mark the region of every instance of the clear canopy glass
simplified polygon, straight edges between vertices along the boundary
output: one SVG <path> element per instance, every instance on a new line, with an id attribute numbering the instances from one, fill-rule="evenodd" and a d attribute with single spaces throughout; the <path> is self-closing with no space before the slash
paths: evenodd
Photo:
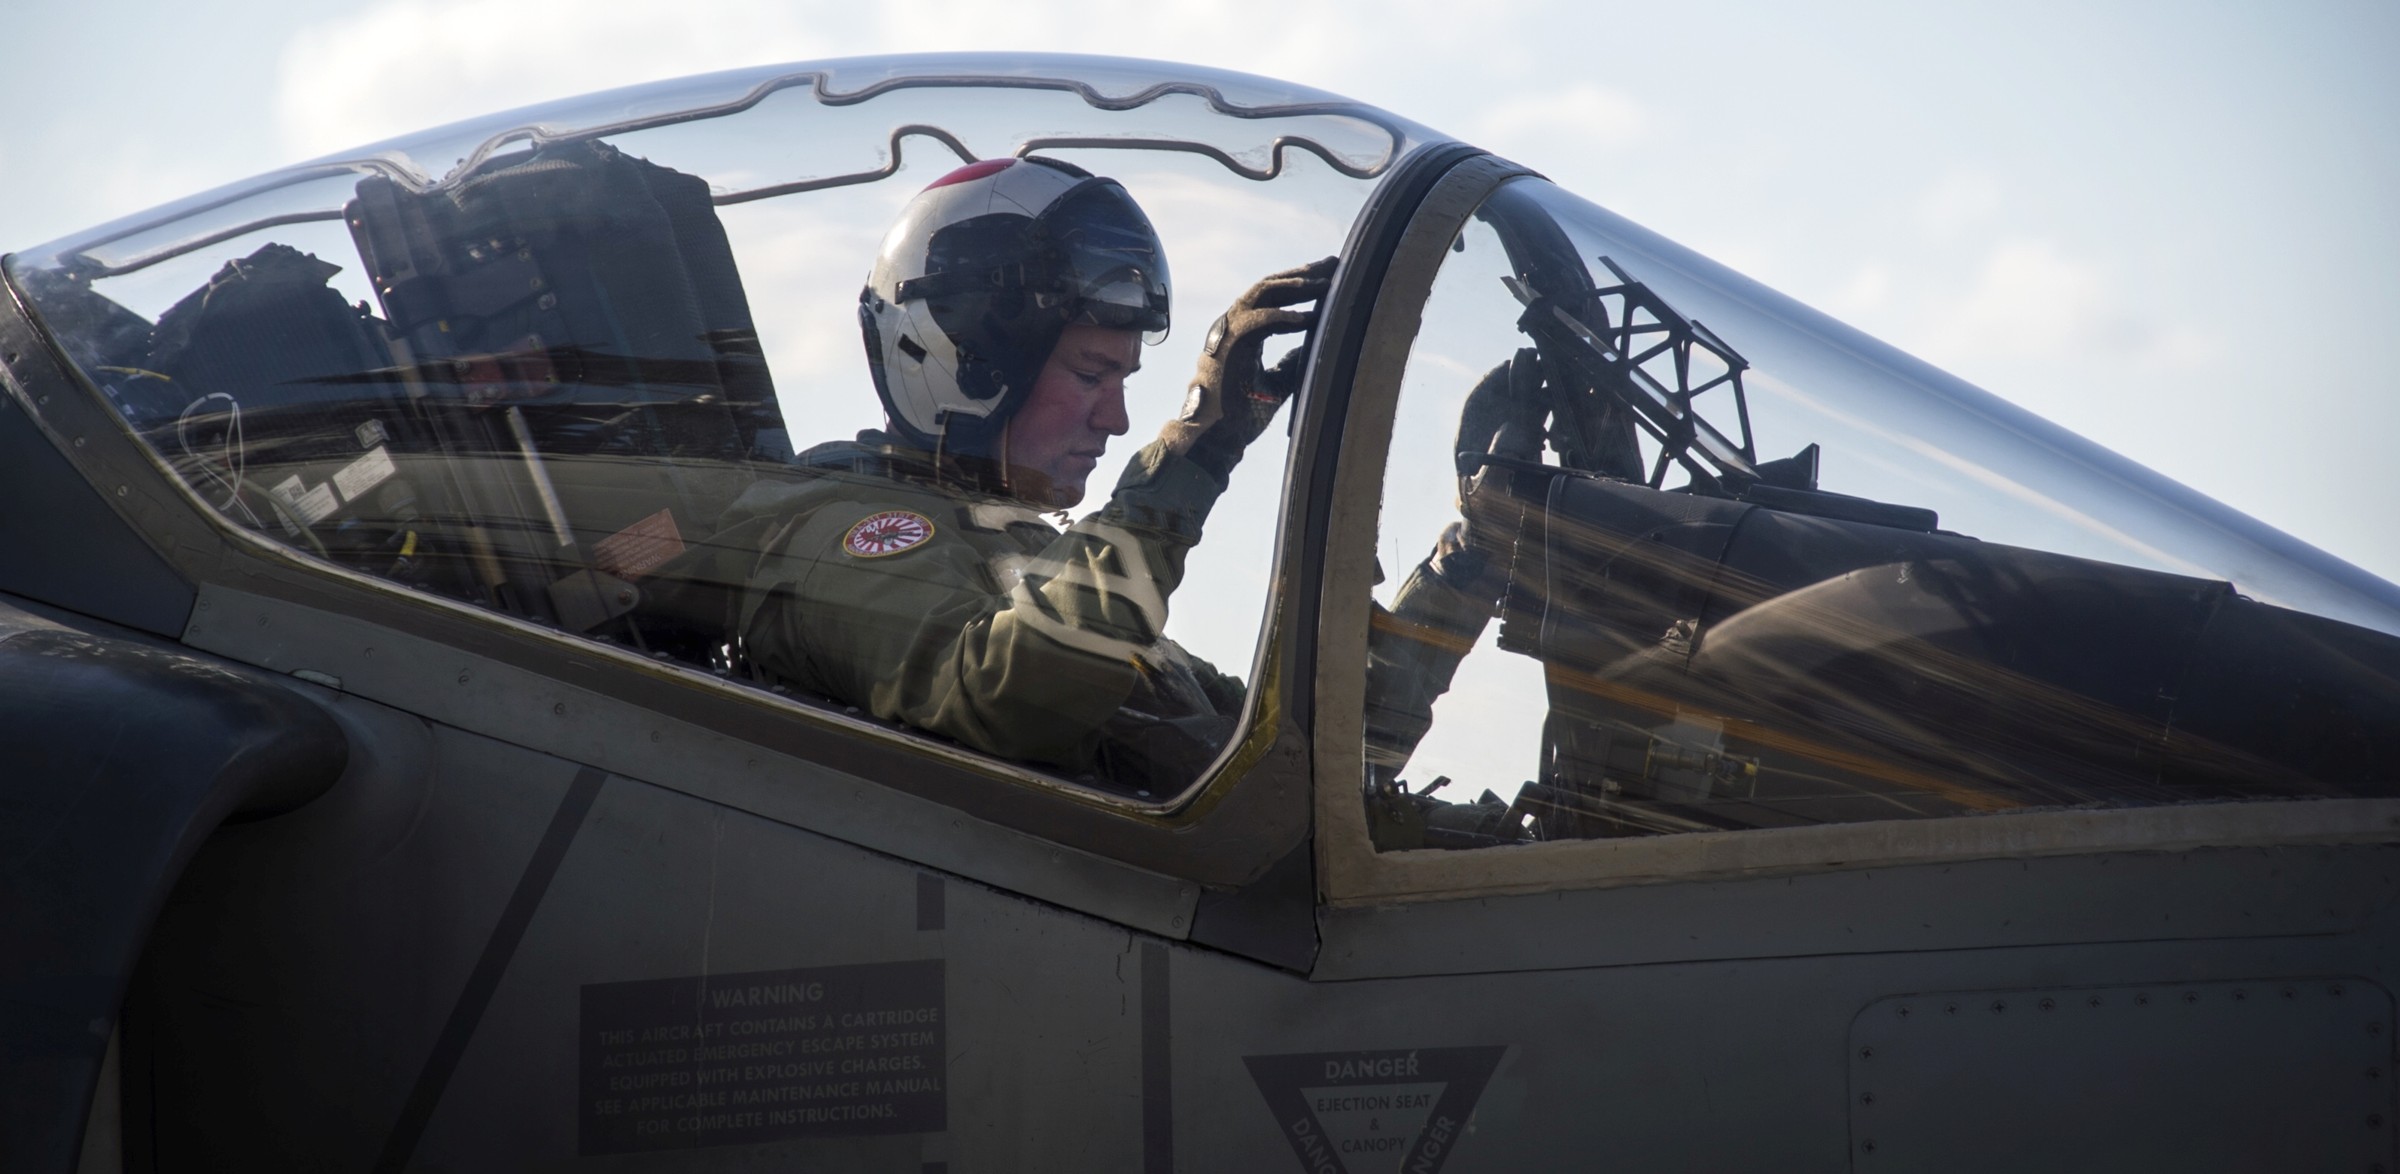
<path id="1" fill-rule="evenodd" d="M 1365 748 L 1370 823 L 1382 848 L 1442 847 L 2091 807 L 2400 793 L 2400 590 L 1831 321 L 1543 181 L 1522 178 L 1489 197 L 1445 258 L 1408 361 L 1383 480 Z"/>
<path id="2" fill-rule="evenodd" d="M 1438 136 L 1369 107 L 1261 78 L 1108 59 L 965 55 L 853 60 L 733 72 L 621 90 L 445 127 L 297 166 L 17 254 L 8 271 L 94 383 L 190 492 L 235 528 L 362 573 L 1030 764 L 1138 802 L 1168 803 L 1200 776 L 1239 726 L 1270 580 L 1284 441 L 1277 428 L 1220 483 L 1140 444 L 1181 408 L 1211 317 L 1267 275 L 1340 252 L 1365 201 L 1405 154 Z M 1057 386 L 1123 399 L 1122 416 L 1095 407 L 1048 440 L 1086 492 L 1061 492 L 1024 408 L 993 453 L 915 450 L 886 430 L 861 292 L 887 230 L 928 184 L 976 160 L 1036 158 L 1116 180 L 1156 231 L 1181 328 L 1136 347 L 1135 372 L 1065 369 Z"/>
<path id="3" fill-rule="evenodd" d="M 1240 463 L 1198 466 L 1169 441 L 1180 413 L 1214 417 L 1183 374 L 1251 393 L 1290 382 L 1265 370 L 1227 376 L 1206 324 L 1219 307 L 1258 304 L 1255 282 L 1344 249 L 1361 211 L 1404 156 L 1443 137 L 1374 108 L 1256 77 L 1104 59 L 968 55 L 853 60 L 742 71 L 632 88 L 453 125 L 293 167 L 16 254 L 7 272 L 84 373 L 197 501 L 252 538 L 440 598 L 697 667 L 1154 804 L 1186 794 L 1249 715 L 1283 485 L 1281 429 L 1267 428 Z M 1383 479 L 1365 780 L 1382 845 L 1467 844 L 2090 806 L 2390 792 L 2400 736 L 2400 591 L 1781 297 L 1538 179 L 1519 179 L 1496 192 L 1455 242 L 1412 345 Z M 1037 159 L 1118 182 L 1159 238 L 1177 328 L 1103 365 L 1060 369 L 1095 399 L 1072 434 L 1020 435 L 1020 400 L 923 403 L 1003 423 L 992 451 L 928 451 L 885 430 L 880 329 L 898 321 L 861 288 L 894 223 L 937 178 L 990 159 Z M 1011 342 L 966 332 L 904 354 L 935 365 Z M 1289 332 L 1244 360 L 1273 369 L 1305 335 Z"/>

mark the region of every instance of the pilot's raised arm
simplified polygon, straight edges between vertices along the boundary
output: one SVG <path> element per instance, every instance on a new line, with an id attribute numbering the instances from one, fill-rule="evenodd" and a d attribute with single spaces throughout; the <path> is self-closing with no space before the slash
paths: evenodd
<path id="1" fill-rule="evenodd" d="M 1000 755 L 1108 775 L 1131 786 L 1192 768 L 1229 728 L 1243 688 L 1164 637 L 1168 600 L 1231 469 L 1297 384 L 1298 358 L 1264 369 L 1260 352 L 1270 335 L 1308 330 L 1315 312 L 1290 309 L 1325 293 L 1333 259 L 1272 276 L 1245 293 L 1211 331 L 1183 412 L 1133 458 L 1105 505 L 1061 532 L 1041 515 L 1075 506 L 1110 439 L 1129 431 L 1123 385 L 1139 366 L 1144 335 L 1168 327 L 1169 280 L 1155 231 L 1121 185 L 1056 161 L 1031 158 L 976 163 L 948 175 L 914 199 L 886 240 L 862 298 L 861 319 L 887 429 L 811 450 L 800 459 L 816 474 L 800 482 L 756 487 L 727 520 L 764 535 L 736 622 L 753 673 Z"/>
<path id="2" fill-rule="evenodd" d="M 1459 519 L 1444 528 L 1431 551 L 1407 574 L 1388 609 L 1371 601 L 1364 749 L 1370 770 L 1386 782 L 1396 779 L 1432 724 L 1434 703 L 1447 692 L 1460 662 L 1477 644 L 1507 589 L 1509 554 L 1526 507 L 1507 490 L 1507 464 L 1494 475 L 1486 472 L 1485 455 L 1520 464 L 1539 464 L 1544 434 L 1539 354 L 1528 348 L 1489 371 L 1466 396 L 1452 450 L 1457 462 Z"/>

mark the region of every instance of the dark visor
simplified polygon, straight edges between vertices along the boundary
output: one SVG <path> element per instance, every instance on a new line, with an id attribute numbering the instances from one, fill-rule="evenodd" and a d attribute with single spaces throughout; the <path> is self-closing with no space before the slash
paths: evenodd
<path id="1" fill-rule="evenodd" d="M 1128 194 L 1112 180 L 1095 180 L 1068 194 L 1043 215 L 1073 286 L 1077 320 L 1108 327 L 1137 329 L 1161 338 L 1169 328 L 1170 279 L 1166 260 L 1150 223 Z"/>

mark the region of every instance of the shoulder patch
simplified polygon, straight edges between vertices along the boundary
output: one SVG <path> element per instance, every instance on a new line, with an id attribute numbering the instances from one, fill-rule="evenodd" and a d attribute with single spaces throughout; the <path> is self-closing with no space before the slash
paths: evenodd
<path id="1" fill-rule="evenodd" d="M 862 519 L 845 534 L 842 544 L 844 552 L 859 558 L 875 558 L 899 554 L 923 544 L 934 535 L 934 523 L 922 515 L 902 509 L 878 513 Z"/>

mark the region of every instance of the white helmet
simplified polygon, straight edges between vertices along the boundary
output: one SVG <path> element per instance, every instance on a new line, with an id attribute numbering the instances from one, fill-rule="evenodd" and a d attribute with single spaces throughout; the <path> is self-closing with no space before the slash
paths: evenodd
<path id="1" fill-rule="evenodd" d="M 915 197 L 887 235 L 861 296 L 860 317 L 871 372 L 893 429 L 912 446 L 964 456 L 989 456 L 1006 422 L 1022 404 L 1066 324 L 1082 322 L 1162 334 L 1169 326 L 1170 282 L 1161 244 L 1145 215 L 1119 183 L 1053 159 L 1028 157 L 979 161 L 948 173 Z"/>

